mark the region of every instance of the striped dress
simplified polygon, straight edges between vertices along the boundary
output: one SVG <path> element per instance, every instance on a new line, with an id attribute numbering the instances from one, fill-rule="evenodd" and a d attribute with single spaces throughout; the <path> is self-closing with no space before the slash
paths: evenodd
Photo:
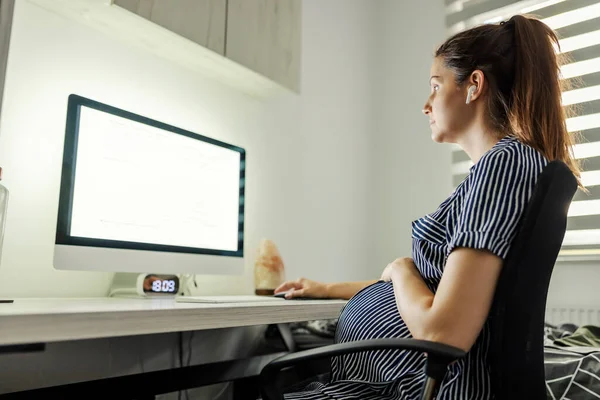
<path id="1" fill-rule="evenodd" d="M 517 224 L 531 196 L 538 177 L 547 161 L 540 153 L 511 137 L 504 137 L 472 167 L 468 176 L 436 211 L 412 223 L 412 257 L 426 284 L 434 293 L 441 279 L 447 257 L 455 247 L 465 247 L 489 250 L 502 258 L 506 257 L 511 243 L 517 232 Z M 285 399 L 354 399 L 358 400 L 381 399 L 418 399 L 424 380 L 425 355 L 401 350 L 377 350 L 332 358 L 331 379 L 328 384 L 312 383 L 301 392 L 287 393 Z M 340 315 L 335 337 L 336 343 L 379 338 L 410 338 L 411 335 L 397 309 L 392 283 L 380 281 L 360 291 L 346 305 Z M 492 399 L 488 360 L 489 326 L 487 322 L 476 342 L 466 357 L 450 366 L 440 389 L 438 399 Z"/>

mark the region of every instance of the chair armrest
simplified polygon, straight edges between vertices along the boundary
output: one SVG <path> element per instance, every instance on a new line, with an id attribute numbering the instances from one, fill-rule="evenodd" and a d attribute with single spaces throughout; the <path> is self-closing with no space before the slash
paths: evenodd
<path id="1" fill-rule="evenodd" d="M 399 339 L 382 339 L 364 340 L 330 345 L 304 351 L 287 354 L 272 361 L 262 369 L 260 376 L 263 400 L 279 400 L 283 399 L 280 388 L 277 387 L 277 375 L 283 369 L 303 362 L 364 351 L 387 349 L 399 349 L 427 352 L 426 375 L 438 381 L 442 380 L 450 363 L 465 356 L 466 352 L 460 349 L 440 343 L 422 340 L 397 338 Z"/>

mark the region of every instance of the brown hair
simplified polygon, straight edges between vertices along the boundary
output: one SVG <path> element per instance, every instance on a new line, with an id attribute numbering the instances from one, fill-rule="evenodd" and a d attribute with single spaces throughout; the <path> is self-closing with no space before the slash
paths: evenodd
<path id="1" fill-rule="evenodd" d="M 580 182 L 580 164 L 573 158 L 572 147 L 574 141 L 566 126 L 566 118 L 572 111 L 562 106 L 562 90 L 566 88 L 566 81 L 561 82 L 559 71 L 560 64 L 553 45 L 559 46 L 557 35 L 552 29 L 537 19 L 516 14 L 506 22 L 479 26 L 456 34 L 439 47 L 434 56 L 443 58 L 445 65 L 455 73 L 457 84 L 463 85 L 474 70 L 482 70 L 489 86 L 489 93 L 487 106 L 493 128 L 498 132 L 508 133 L 542 153 L 549 161 L 558 160 L 565 162 Z"/>

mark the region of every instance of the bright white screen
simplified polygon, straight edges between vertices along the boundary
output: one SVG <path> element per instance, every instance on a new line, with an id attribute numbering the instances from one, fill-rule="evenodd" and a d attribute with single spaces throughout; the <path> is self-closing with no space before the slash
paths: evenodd
<path id="1" fill-rule="evenodd" d="M 240 153 L 228 149 L 86 107 L 81 107 L 80 115 L 70 236 L 211 249 L 236 251 L 238 246 L 239 194 L 240 180 Z"/>

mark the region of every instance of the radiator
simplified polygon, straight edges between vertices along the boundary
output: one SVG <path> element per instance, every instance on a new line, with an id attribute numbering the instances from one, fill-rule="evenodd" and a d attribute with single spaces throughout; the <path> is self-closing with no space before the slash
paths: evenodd
<path id="1" fill-rule="evenodd" d="M 600 308 L 587 308 L 566 306 L 564 307 L 550 307 L 546 309 L 546 322 L 554 325 L 558 325 L 564 323 L 572 323 L 579 326 L 586 325 L 593 325 L 600 326 Z"/>

